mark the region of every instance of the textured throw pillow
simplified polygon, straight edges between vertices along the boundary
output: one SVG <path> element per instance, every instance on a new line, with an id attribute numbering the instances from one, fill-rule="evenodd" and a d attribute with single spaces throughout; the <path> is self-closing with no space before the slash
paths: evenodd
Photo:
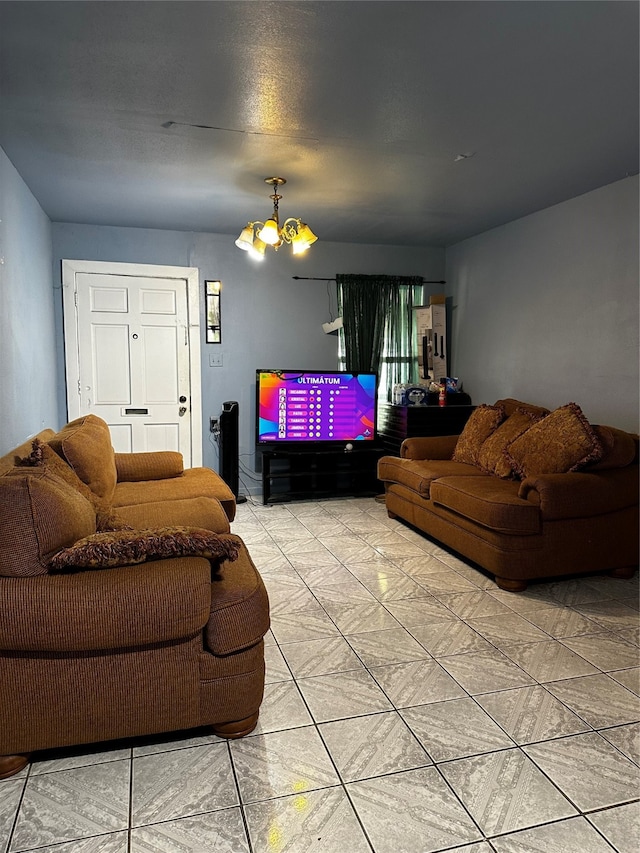
<path id="1" fill-rule="evenodd" d="M 483 444 L 487 439 L 497 428 L 504 419 L 504 408 L 482 404 L 474 410 L 466 424 L 458 440 L 452 456 L 453 461 L 476 465 L 478 465 L 478 455 Z"/>
<path id="2" fill-rule="evenodd" d="M 32 445 L 32 452 L 26 457 L 21 460 L 21 464 L 33 467 L 41 467 L 74 489 L 93 505 L 96 515 L 96 527 L 97 531 L 118 530 L 128 530 L 132 529 L 105 500 L 97 495 L 82 481 L 71 467 L 47 444 L 35 438 Z"/>
<path id="3" fill-rule="evenodd" d="M 104 532 L 88 536 L 54 555 L 49 562 L 50 569 L 55 570 L 106 568 L 141 563 L 149 559 L 161 559 L 188 556 L 201 556 L 215 561 L 236 560 L 239 550 L 238 539 L 222 534 L 216 534 L 204 529 L 189 527 L 165 527 L 151 530 Z"/>
<path id="4" fill-rule="evenodd" d="M 600 440 L 577 404 L 571 402 L 555 410 L 532 426 L 507 446 L 505 456 L 515 472 L 523 478 L 530 476 L 575 471 L 590 462 L 594 462 L 601 458 L 603 450 Z"/>
<path id="5" fill-rule="evenodd" d="M 518 409 L 513 413 L 483 442 L 478 455 L 478 465 L 487 472 L 504 479 L 512 478 L 514 474 L 512 467 L 505 457 L 504 452 L 507 446 L 543 416 L 525 410 Z"/>

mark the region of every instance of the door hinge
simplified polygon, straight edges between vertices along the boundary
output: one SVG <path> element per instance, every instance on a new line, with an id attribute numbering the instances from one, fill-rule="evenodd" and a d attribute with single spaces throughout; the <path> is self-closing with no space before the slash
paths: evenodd
<path id="1" fill-rule="evenodd" d="M 78 395 L 81 396 L 81 383 L 79 379 L 78 378 L 77 387 Z"/>

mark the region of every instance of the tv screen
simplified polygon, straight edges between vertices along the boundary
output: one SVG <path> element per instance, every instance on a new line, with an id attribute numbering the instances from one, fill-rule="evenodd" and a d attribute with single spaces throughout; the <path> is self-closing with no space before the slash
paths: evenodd
<path id="1" fill-rule="evenodd" d="M 377 377 L 371 373 L 356 374 L 339 371 L 304 371 L 259 369 L 256 376 L 257 398 L 257 445 L 276 445 L 310 443 L 346 443 L 375 440 L 376 427 L 376 399 Z"/>

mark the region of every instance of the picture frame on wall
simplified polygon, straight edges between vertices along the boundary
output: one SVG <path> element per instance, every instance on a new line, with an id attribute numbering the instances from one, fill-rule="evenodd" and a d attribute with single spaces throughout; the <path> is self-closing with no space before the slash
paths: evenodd
<path id="1" fill-rule="evenodd" d="M 217 280 L 205 280 L 205 306 L 206 328 L 206 343 L 211 344 L 221 344 L 221 282 Z"/>

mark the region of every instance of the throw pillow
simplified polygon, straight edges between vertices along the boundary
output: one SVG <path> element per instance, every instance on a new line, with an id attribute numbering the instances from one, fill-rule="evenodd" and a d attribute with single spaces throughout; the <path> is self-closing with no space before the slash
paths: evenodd
<path id="1" fill-rule="evenodd" d="M 117 481 L 117 476 L 114 451 L 111 442 L 109 427 L 102 418 L 89 414 L 68 423 L 47 443 L 68 463 L 82 481 L 91 488 L 93 492 L 110 503 L 112 499 Z"/>
<path id="2" fill-rule="evenodd" d="M 596 461 L 601 458 L 603 450 L 600 440 L 577 404 L 571 402 L 555 410 L 533 425 L 507 446 L 505 456 L 515 472 L 523 478 L 536 475 L 559 473 L 564 473 L 577 470 L 588 463 Z"/>
<path id="3" fill-rule="evenodd" d="M 478 455 L 483 444 L 487 439 L 497 428 L 504 419 L 505 412 L 502 407 L 481 404 L 474 410 L 466 424 L 457 442 L 451 460 L 474 465 L 478 465 Z"/>
<path id="4" fill-rule="evenodd" d="M 97 495 L 82 481 L 71 467 L 48 445 L 37 438 L 32 443 L 32 452 L 26 457 L 21 460 L 21 464 L 34 467 L 35 466 L 41 467 L 74 489 L 93 505 L 96 515 L 96 531 L 119 530 L 128 530 L 132 529 L 105 500 Z"/>
<path id="5" fill-rule="evenodd" d="M 504 455 L 506 447 L 542 417 L 524 409 L 518 409 L 513 413 L 483 442 L 478 455 L 478 465 L 485 471 L 504 479 L 508 479 L 514 476 L 513 469 Z"/>
<path id="6" fill-rule="evenodd" d="M 199 556 L 220 562 L 224 560 L 233 561 L 238 557 L 239 541 L 230 535 L 216 534 L 204 529 L 189 527 L 165 527 L 151 530 L 104 532 L 88 536 L 78 541 L 73 545 L 60 551 L 51 558 L 49 565 L 52 570 L 107 568 L 140 563 L 150 559 L 162 559 L 187 556 Z"/>

